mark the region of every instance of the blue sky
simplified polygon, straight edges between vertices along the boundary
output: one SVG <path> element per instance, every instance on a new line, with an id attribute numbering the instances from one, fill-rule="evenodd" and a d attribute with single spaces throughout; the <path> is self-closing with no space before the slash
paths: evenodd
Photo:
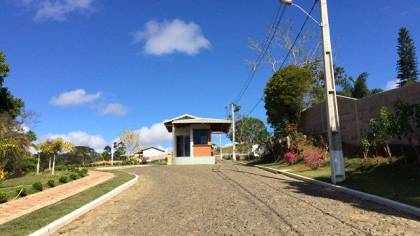
<path id="1" fill-rule="evenodd" d="M 166 119 L 185 113 L 207 117 L 223 117 L 227 114 L 224 108 L 238 93 L 249 71 L 246 61 L 256 56 L 247 46 L 248 37 L 264 40 L 267 29 L 279 4 L 276 0 L 199 1 L 195 0 L 168 1 L 54 0 L 5 0 L 0 2 L 0 17 L 2 33 L 0 40 L 0 49 L 5 52 L 12 70 L 6 84 L 15 95 L 24 99 L 27 109 L 38 114 L 38 122 L 30 125 L 41 138 L 57 135 L 63 135 L 77 144 L 88 144 L 98 149 L 110 142 L 124 130 L 139 130 L 146 145 L 158 145 L 168 146 L 168 135 L 159 123 Z M 399 27 L 406 26 L 420 49 L 420 2 L 416 0 L 392 1 L 370 0 L 329 1 L 331 31 L 336 64 L 344 66 L 348 74 L 356 76 L 365 70 L 369 73 L 368 86 L 384 88 L 396 77 L 396 41 Z M 263 88 L 271 72 L 268 66 L 260 68 L 240 104 L 244 113 L 248 112 L 262 94 Z M 305 16 L 295 8 L 287 8 L 285 18 L 293 20 L 295 31 L 302 25 Z M 262 103 L 252 114 L 266 121 L 265 112 Z M 295 0 L 307 9 L 313 2 L 309 0 Z M 314 12 L 314 18 L 319 18 L 318 6 Z M 285 53 L 283 49 L 277 48 L 279 56 Z"/>

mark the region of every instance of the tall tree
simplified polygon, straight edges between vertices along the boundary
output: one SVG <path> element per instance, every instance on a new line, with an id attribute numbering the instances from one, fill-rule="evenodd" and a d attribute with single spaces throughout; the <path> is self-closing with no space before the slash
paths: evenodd
<path id="1" fill-rule="evenodd" d="M 7 87 L 4 87 L 5 78 L 7 77 L 10 71 L 9 65 L 6 62 L 6 58 L 5 54 L 1 51 L 0 52 L 0 113 L 7 113 L 13 118 L 15 118 L 23 113 L 24 101 L 19 98 L 14 97 L 8 89 Z"/>
<path id="2" fill-rule="evenodd" d="M 352 97 L 357 98 L 362 98 L 370 94 L 370 91 L 368 87 L 366 82 L 367 82 L 368 73 L 364 72 L 363 73 L 359 75 L 357 79 L 354 81 L 353 86 L 351 93 Z"/>
<path id="3" fill-rule="evenodd" d="M 397 49 L 399 58 L 397 64 L 398 75 L 397 77 L 399 81 L 398 82 L 399 87 L 404 86 L 407 82 L 417 80 L 418 73 L 417 66 L 417 61 L 414 42 L 410 36 L 409 32 L 407 28 L 404 27 L 399 30 L 398 44 Z"/>
<path id="4" fill-rule="evenodd" d="M 295 124 L 299 121 L 301 113 L 304 107 L 304 97 L 310 90 L 312 79 L 310 68 L 291 65 L 280 70 L 271 77 L 266 86 L 264 92 L 265 96 L 264 99 L 266 112 L 268 119 L 268 121 L 276 131 L 283 130 L 287 124 L 291 123 Z"/>

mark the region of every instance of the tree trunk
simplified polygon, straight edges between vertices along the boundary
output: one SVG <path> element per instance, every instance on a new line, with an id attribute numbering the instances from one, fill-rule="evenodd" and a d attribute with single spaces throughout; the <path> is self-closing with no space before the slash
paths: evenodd
<path id="1" fill-rule="evenodd" d="M 392 163 L 392 154 L 390 148 L 388 144 L 385 144 L 384 148 L 387 155 L 390 163 Z"/>
<path id="2" fill-rule="evenodd" d="M 40 163 L 40 156 L 38 153 L 37 163 L 37 167 L 36 174 L 39 175 Z"/>
<path id="3" fill-rule="evenodd" d="M 56 155 L 54 155 L 53 158 L 52 171 L 52 175 L 56 174 L 55 173 L 55 169 Z"/>
<path id="4" fill-rule="evenodd" d="M 51 170 L 51 155 L 49 158 L 49 163 L 48 170 Z"/>

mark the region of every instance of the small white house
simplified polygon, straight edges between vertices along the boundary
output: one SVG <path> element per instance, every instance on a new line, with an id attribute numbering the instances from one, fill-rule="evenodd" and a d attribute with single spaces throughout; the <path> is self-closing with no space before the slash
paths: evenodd
<path id="1" fill-rule="evenodd" d="M 149 160 L 151 161 L 156 160 L 165 159 L 167 155 L 167 153 L 165 150 L 155 147 L 147 147 L 149 148 L 145 148 L 139 152 L 138 153 L 140 158 L 146 157 L 148 161 Z"/>

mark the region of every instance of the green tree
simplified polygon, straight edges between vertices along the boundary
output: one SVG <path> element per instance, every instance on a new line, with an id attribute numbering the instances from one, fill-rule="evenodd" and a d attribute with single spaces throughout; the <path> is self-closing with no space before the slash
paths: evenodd
<path id="1" fill-rule="evenodd" d="M 63 138 L 59 137 L 58 138 L 51 140 L 47 140 L 39 145 L 39 149 L 45 154 L 50 157 L 50 164 L 51 162 L 51 158 L 52 156 L 52 161 L 51 174 L 54 175 L 55 173 L 55 168 L 56 158 L 60 153 L 67 152 L 71 152 L 74 150 L 74 146 L 70 143 L 65 141 Z"/>
<path id="2" fill-rule="evenodd" d="M 114 151 L 114 160 L 121 160 L 126 153 L 125 144 L 122 142 L 115 142 L 113 143 Z"/>
<path id="3" fill-rule="evenodd" d="M 271 77 L 266 86 L 264 91 L 265 95 L 264 99 L 266 112 L 268 119 L 268 123 L 277 131 L 284 129 L 285 124 L 292 123 L 297 124 L 300 118 L 301 113 L 304 107 L 304 97 L 310 91 L 312 79 L 310 68 L 291 65 L 280 70 Z"/>
<path id="4" fill-rule="evenodd" d="M 398 83 L 399 87 L 404 86 L 407 82 L 417 80 L 418 73 L 417 66 L 417 61 L 414 42 L 410 36 L 409 32 L 407 28 L 404 27 L 399 30 L 398 44 L 397 49 L 399 58 L 397 63 L 397 67 L 398 73 L 397 77 L 399 81 Z"/>
<path id="5" fill-rule="evenodd" d="M 363 73 L 358 76 L 358 77 L 354 82 L 353 87 L 351 91 L 351 96 L 355 98 L 362 98 L 370 94 L 370 91 L 366 83 L 367 81 L 368 73 L 364 72 Z"/>
<path id="6" fill-rule="evenodd" d="M 269 134 L 264 124 L 260 119 L 251 117 L 244 117 L 237 121 L 235 129 L 235 135 L 236 141 L 240 144 L 239 147 L 244 150 L 239 150 L 242 152 L 248 152 L 252 151 L 252 145 L 261 145 L 265 143 L 269 136 Z M 232 130 L 228 133 L 228 137 L 232 140 Z"/>
<path id="7" fill-rule="evenodd" d="M 396 122 L 396 134 L 399 139 L 403 139 L 406 138 L 414 151 L 416 155 L 418 162 L 419 167 L 420 165 L 420 154 L 416 146 L 416 142 L 420 142 L 420 104 L 411 104 L 398 100 L 394 106 L 395 110 Z"/>
<path id="8" fill-rule="evenodd" d="M 106 147 L 105 145 L 103 152 L 101 154 L 102 158 L 107 161 L 111 159 L 112 152 L 112 148 L 108 145 Z"/>
<path id="9" fill-rule="evenodd" d="M 0 52 L 0 113 L 7 113 L 13 118 L 15 118 L 23 113 L 24 101 L 19 98 L 14 97 L 8 89 L 8 88 L 4 87 L 5 78 L 7 77 L 10 71 L 9 65 L 6 62 L 6 58 L 5 54 L 1 51 Z"/>
<path id="10" fill-rule="evenodd" d="M 96 160 L 99 156 L 99 155 L 93 148 L 85 146 L 75 146 L 72 153 L 75 159 L 74 161 L 83 165 L 87 164 L 85 163 L 90 163 L 96 161 Z"/>
<path id="11" fill-rule="evenodd" d="M 376 118 L 372 118 L 370 121 L 371 137 L 373 145 L 377 146 L 382 146 L 390 161 L 392 160 L 392 155 L 391 150 L 389 146 L 389 142 L 394 135 L 396 129 L 395 118 L 385 106 L 380 109 L 380 115 Z"/>

